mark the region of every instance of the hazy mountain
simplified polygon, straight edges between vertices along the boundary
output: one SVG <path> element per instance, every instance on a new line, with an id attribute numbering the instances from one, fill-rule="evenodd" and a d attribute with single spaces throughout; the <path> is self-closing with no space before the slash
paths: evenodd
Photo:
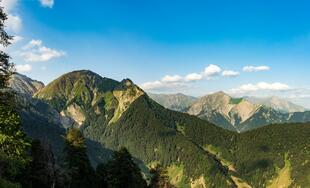
<path id="1" fill-rule="evenodd" d="M 182 112 L 186 112 L 190 114 L 209 121 L 223 128 L 238 132 L 250 130 L 270 124 L 296 122 L 306 122 L 310 121 L 310 118 L 307 113 L 303 113 L 305 109 L 288 101 L 274 97 L 266 98 L 256 98 L 252 97 L 238 98 L 234 98 L 221 91 L 197 99 L 197 98 L 192 97 L 181 94 L 150 94 L 151 98 L 160 104 L 169 109 Z"/>
<path id="2" fill-rule="evenodd" d="M 240 134 L 223 129 L 197 117 L 167 109 L 156 103 L 142 90 L 127 78 L 121 82 L 102 77 L 90 71 L 75 71 L 59 77 L 34 95 L 35 99 L 21 97 L 19 108 L 23 122 L 23 126 L 30 137 L 47 138 L 51 140 L 57 156 L 61 157 L 62 140 L 61 136 L 65 130 L 61 118 L 65 117 L 75 121 L 72 125 L 80 128 L 87 140 L 87 147 L 89 156 L 94 166 L 100 162 L 104 162 L 110 157 L 111 151 L 116 150 L 120 146 L 125 146 L 131 152 L 142 170 L 159 163 L 166 168 L 171 182 L 178 187 L 265 187 L 271 186 L 278 187 L 284 185 L 295 187 L 305 187 L 310 184 L 309 180 L 310 172 L 309 152 L 310 140 L 309 141 L 310 124 L 286 125 L 273 125 Z M 251 121 L 251 117 L 259 116 L 274 116 L 259 105 L 254 105 L 245 100 L 232 98 L 221 92 L 200 99 L 204 105 L 199 105 L 198 101 L 193 104 L 192 112 L 202 115 L 209 114 L 214 118 L 229 123 L 246 124 Z M 285 181 L 278 184 L 276 179 L 282 179 L 285 174 Z M 214 114 L 209 113 L 205 106 L 212 109 Z"/>
<path id="3" fill-rule="evenodd" d="M 9 86 L 16 91 L 20 93 L 31 95 L 31 96 L 38 91 L 44 87 L 44 85 L 43 83 L 39 81 L 33 80 L 29 78 L 28 77 L 18 73 L 14 73 L 9 81 Z"/>
<path id="4" fill-rule="evenodd" d="M 198 100 L 189 108 L 188 113 L 199 117 L 207 120 L 214 123 L 219 126 L 224 126 L 222 127 L 227 129 L 240 131 L 241 129 L 240 125 L 241 125 L 247 120 L 255 114 L 263 106 L 253 104 L 241 98 L 233 98 L 223 92 L 219 92 L 202 97 Z"/>
<path id="5" fill-rule="evenodd" d="M 157 94 L 149 93 L 148 95 L 155 101 L 165 107 L 172 110 L 179 111 L 186 111 L 193 103 L 197 98 L 190 96 L 185 95 L 180 93 L 174 94 Z"/>
<path id="6" fill-rule="evenodd" d="M 258 104 L 267 106 L 279 111 L 287 113 L 298 112 L 303 112 L 307 110 L 303 107 L 295 104 L 284 99 L 283 99 L 276 97 L 273 96 L 273 97 L 260 98 L 256 97 L 244 97 L 244 99 L 254 104 Z"/>

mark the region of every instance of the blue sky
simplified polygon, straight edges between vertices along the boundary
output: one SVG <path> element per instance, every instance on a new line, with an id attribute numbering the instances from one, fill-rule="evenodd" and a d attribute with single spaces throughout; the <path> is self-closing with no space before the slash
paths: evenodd
<path id="1" fill-rule="evenodd" d="M 198 96 L 221 90 L 225 91 L 235 96 L 242 96 L 246 95 L 263 96 L 273 95 L 287 98 L 299 104 L 310 107 L 310 77 L 308 73 L 310 66 L 310 2 L 305 1 L 261 0 L 184 1 L 180 0 L 159 0 L 153 1 L 135 0 L 31 0 L 4 0 L 3 4 L 9 17 L 7 30 L 17 37 L 12 46 L 7 50 L 12 57 L 18 71 L 31 77 L 47 83 L 64 73 L 80 69 L 89 69 L 103 76 L 119 80 L 128 77 L 147 91 L 161 93 L 173 93 L 180 92 L 191 95 Z"/>

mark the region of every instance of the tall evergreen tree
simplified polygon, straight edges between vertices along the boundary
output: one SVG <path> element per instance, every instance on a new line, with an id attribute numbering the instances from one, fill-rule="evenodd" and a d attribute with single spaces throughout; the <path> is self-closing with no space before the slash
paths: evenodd
<path id="1" fill-rule="evenodd" d="M 107 163 L 103 166 L 99 166 L 97 169 L 97 174 L 100 174 L 101 176 L 100 180 L 105 182 L 103 184 L 107 186 L 109 188 L 144 188 L 148 186 L 142 176 L 141 171 L 137 165 L 134 162 L 132 157 L 128 151 L 125 147 L 121 147 L 119 151 L 114 152 L 113 157 L 112 155 L 112 160 Z"/>
<path id="2" fill-rule="evenodd" d="M 27 151 L 30 146 L 30 144 L 26 137 L 25 133 L 21 129 L 21 121 L 16 111 L 15 107 L 15 103 L 14 94 L 8 88 L 8 81 L 12 73 L 13 69 L 13 65 L 10 61 L 10 56 L 0 49 L 0 177 L 5 178 L 9 180 L 14 181 L 17 175 L 21 174 L 21 169 L 25 167 L 25 165 L 28 160 Z M 3 7 L 0 7 L 0 45 L 3 47 L 7 47 L 10 43 L 12 37 L 8 35 L 4 29 L 4 24 L 7 17 L 3 10 Z"/>
<path id="3" fill-rule="evenodd" d="M 7 87 L 8 83 L 8 81 L 12 73 L 13 68 L 13 64 L 11 62 L 10 64 L 10 59 L 9 55 L 4 52 L 5 51 L 0 50 L 0 89 Z M 5 25 L 5 20 L 7 20 L 7 16 L 4 11 L 2 6 L 1 8 L 0 6 L 0 45 L 4 46 L 2 47 L 7 47 L 10 43 L 11 38 L 12 40 L 12 36 L 8 35 L 6 31 L 4 29 Z"/>
<path id="4" fill-rule="evenodd" d="M 69 180 L 68 181 L 68 187 L 77 188 L 91 188 L 95 186 L 95 173 L 91 165 L 86 152 L 86 148 L 85 139 L 80 131 L 77 129 L 72 128 L 68 130 L 65 140 L 65 155 L 66 153 L 65 162 L 65 168 L 67 169 L 68 173 Z"/>
<path id="5" fill-rule="evenodd" d="M 37 139 L 36 139 L 32 141 L 31 153 L 32 159 L 32 161 L 30 167 L 30 173 L 28 176 L 29 181 L 24 184 L 27 184 L 23 187 L 38 188 L 44 187 L 48 188 L 52 188 L 55 187 L 56 183 L 56 178 L 55 161 L 54 157 L 50 143 L 46 140 L 41 141 Z"/>

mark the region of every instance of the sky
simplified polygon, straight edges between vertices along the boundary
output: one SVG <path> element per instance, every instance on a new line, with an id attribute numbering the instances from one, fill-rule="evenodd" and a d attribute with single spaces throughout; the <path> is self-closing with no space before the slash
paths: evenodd
<path id="1" fill-rule="evenodd" d="M 234 96 L 256 96 L 260 97 L 277 96 L 285 98 L 300 105 L 310 108 L 310 33 L 310 2 L 298 0 L 206 0 L 202 1 L 194 0 L 54 0 L 3 0 L 1 4 L 8 16 L 6 23 L 6 29 L 11 35 L 15 36 L 11 46 L 5 49 L 12 58 L 17 71 L 34 79 L 42 81 L 46 84 L 63 74 L 74 70 L 87 69 L 95 72 L 104 77 L 112 78 L 119 81 L 128 77 L 145 90 L 154 93 L 182 93 L 194 96 L 201 96 L 218 91 L 224 91 Z"/>

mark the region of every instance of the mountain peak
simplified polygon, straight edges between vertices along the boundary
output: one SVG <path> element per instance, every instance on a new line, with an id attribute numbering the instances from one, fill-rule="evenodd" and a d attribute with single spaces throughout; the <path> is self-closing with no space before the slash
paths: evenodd
<path id="1" fill-rule="evenodd" d="M 124 79 L 121 81 L 122 85 L 126 86 L 127 87 L 133 86 L 134 85 L 133 81 L 128 78 Z"/>
<path id="2" fill-rule="evenodd" d="M 211 94 L 212 95 L 227 95 L 228 96 L 228 94 L 227 94 L 223 91 L 219 91 Z"/>

